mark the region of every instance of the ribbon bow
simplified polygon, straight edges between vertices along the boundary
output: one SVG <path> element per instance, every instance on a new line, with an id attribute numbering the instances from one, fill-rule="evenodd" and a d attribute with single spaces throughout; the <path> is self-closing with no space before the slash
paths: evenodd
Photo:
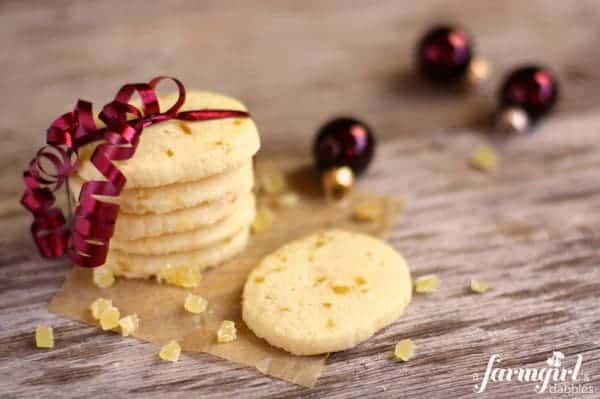
<path id="1" fill-rule="evenodd" d="M 24 173 L 25 190 L 21 200 L 22 205 L 32 213 L 34 218 L 31 228 L 33 238 L 41 254 L 45 257 L 59 257 L 66 252 L 74 264 L 85 267 L 96 267 L 105 263 L 119 208 L 118 204 L 100 201 L 95 196 L 119 197 L 127 179 L 112 161 L 127 160 L 134 156 L 142 132 L 145 127 L 171 119 L 190 121 L 205 121 L 218 119 L 248 117 L 248 113 L 242 111 L 209 109 L 178 112 L 185 101 L 185 88 L 179 80 L 169 77 L 156 77 L 147 83 L 125 84 L 117 93 L 113 101 L 104 106 L 99 116 L 106 127 L 98 130 L 93 118 L 92 103 L 79 99 L 74 110 L 57 118 L 47 130 L 47 145 L 39 150 Z M 106 179 L 84 182 L 79 197 L 79 203 L 74 213 L 74 222 L 69 230 L 63 212 L 55 205 L 55 193 L 77 168 L 79 147 L 98 140 L 104 141 L 96 147 L 90 159 L 92 163 Z M 179 94 L 176 103 L 164 112 L 160 112 L 155 87 L 163 80 L 172 80 L 177 86 Z M 141 97 L 142 105 L 141 110 L 130 104 L 131 97 L 136 93 Z"/>

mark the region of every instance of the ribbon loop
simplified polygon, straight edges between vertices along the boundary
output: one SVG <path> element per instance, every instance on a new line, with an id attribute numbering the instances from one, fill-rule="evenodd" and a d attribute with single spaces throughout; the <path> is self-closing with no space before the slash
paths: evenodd
<path id="1" fill-rule="evenodd" d="M 107 126 L 99 130 L 94 122 L 92 103 L 80 99 L 72 111 L 62 115 L 52 122 L 47 131 L 47 145 L 38 151 L 23 175 L 25 190 L 21 200 L 22 205 L 32 213 L 34 218 L 31 228 L 33 239 L 43 257 L 58 257 L 66 253 L 74 264 L 85 267 L 96 267 L 105 263 L 108 252 L 108 244 L 114 232 L 119 209 L 118 203 L 101 201 L 97 196 L 106 196 L 118 198 L 126 183 L 126 177 L 113 162 L 127 160 L 134 156 L 141 135 L 145 127 L 171 119 L 191 121 L 204 121 L 217 119 L 249 117 L 248 112 L 232 110 L 198 110 L 178 112 L 185 102 L 186 94 L 184 85 L 176 78 L 161 76 L 152 79 L 147 83 L 126 84 L 119 89 L 113 101 L 105 105 L 98 116 Z M 77 168 L 79 150 L 83 145 L 103 141 L 93 151 L 90 161 L 105 179 L 88 181 L 82 186 L 72 228 L 67 228 L 65 217 L 56 205 L 54 194 Z M 158 84 L 168 79 L 177 85 L 178 99 L 168 110 L 161 112 L 155 89 Z M 142 101 L 141 110 L 130 103 L 132 96 L 137 93 Z"/>

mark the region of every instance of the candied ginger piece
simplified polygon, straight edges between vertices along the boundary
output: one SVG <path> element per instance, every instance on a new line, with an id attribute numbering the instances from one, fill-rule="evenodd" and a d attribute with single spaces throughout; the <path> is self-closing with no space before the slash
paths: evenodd
<path id="1" fill-rule="evenodd" d="M 334 293 L 341 295 L 344 294 L 348 293 L 352 290 L 353 286 L 351 282 L 349 281 L 341 280 L 337 280 L 330 283 L 330 287 Z"/>
<path id="2" fill-rule="evenodd" d="M 100 319 L 100 316 L 103 311 L 110 307 L 112 307 L 112 301 L 104 298 L 98 298 L 90 305 L 90 309 L 93 317 L 95 319 Z"/>
<path id="3" fill-rule="evenodd" d="M 198 314 L 202 313 L 206 311 L 208 305 L 208 301 L 200 296 L 189 293 L 187 294 L 184 304 L 184 308 L 191 313 Z"/>
<path id="4" fill-rule="evenodd" d="M 489 288 L 489 284 L 485 282 L 480 280 L 472 279 L 470 283 L 470 287 L 471 291 L 475 293 L 482 294 L 488 291 L 490 287 Z"/>
<path id="5" fill-rule="evenodd" d="M 219 328 L 217 332 L 217 343 L 228 343 L 233 341 L 237 339 L 237 331 L 234 322 L 229 320 L 224 320 Z"/>
<path id="6" fill-rule="evenodd" d="M 181 348 L 178 342 L 174 340 L 171 340 L 164 345 L 160 350 L 158 355 L 163 361 L 177 362 L 179 359 L 181 351 Z"/>
<path id="7" fill-rule="evenodd" d="M 199 269 L 196 265 L 190 265 L 172 266 L 168 265 L 168 266 L 160 270 L 159 276 L 159 280 L 165 280 L 169 284 L 180 287 L 189 288 L 196 287 L 201 280 L 202 276 Z"/>
<path id="8" fill-rule="evenodd" d="M 499 163 L 499 157 L 495 150 L 490 147 L 486 146 L 480 146 L 471 156 L 469 160 L 470 166 L 481 171 L 486 172 L 490 172 L 496 169 Z"/>
<path id="9" fill-rule="evenodd" d="M 111 306 L 102 311 L 99 319 L 101 328 L 106 331 L 106 330 L 110 330 L 119 326 L 120 314 L 119 310 L 115 306 Z"/>
<path id="10" fill-rule="evenodd" d="M 415 293 L 430 293 L 434 292 L 438 289 L 439 285 L 439 278 L 435 275 L 427 275 L 419 277 L 415 280 Z"/>
<path id="11" fill-rule="evenodd" d="M 54 343 L 53 328 L 50 326 L 41 324 L 37 326 L 35 335 L 36 347 L 41 348 L 54 348 Z"/>
<path id="12" fill-rule="evenodd" d="M 129 336 L 139 328 L 139 322 L 140 320 L 137 314 L 133 314 L 124 317 L 120 319 L 118 323 L 121 329 L 121 334 L 124 336 Z"/>
<path id="13" fill-rule="evenodd" d="M 95 285 L 101 288 L 107 288 L 113 285 L 115 281 L 115 278 L 112 269 L 106 266 L 102 266 L 93 269 L 93 281 Z"/>
<path id="14" fill-rule="evenodd" d="M 269 209 L 265 208 L 260 208 L 257 212 L 254 220 L 251 226 L 253 233 L 258 234 L 264 232 L 273 224 L 274 220 L 274 215 Z"/>
<path id="15" fill-rule="evenodd" d="M 291 208 L 297 206 L 300 200 L 300 199 L 299 195 L 293 192 L 286 192 L 284 193 L 283 193 L 277 197 L 277 206 L 281 208 Z"/>
<path id="16" fill-rule="evenodd" d="M 281 171 L 277 169 L 272 169 L 259 174 L 259 180 L 260 188 L 267 194 L 272 195 L 276 195 L 282 193 L 287 188 L 287 183 L 285 177 Z"/>
<path id="17" fill-rule="evenodd" d="M 361 222 L 366 222 L 373 221 L 377 219 L 382 215 L 383 211 L 382 204 L 379 202 L 371 200 L 372 201 L 367 201 L 357 204 L 353 211 L 352 216 L 354 220 Z"/>
<path id="18" fill-rule="evenodd" d="M 414 354 L 415 346 L 414 342 L 410 339 L 405 339 L 398 342 L 395 347 L 394 354 L 396 360 L 407 361 L 412 358 Z"/>

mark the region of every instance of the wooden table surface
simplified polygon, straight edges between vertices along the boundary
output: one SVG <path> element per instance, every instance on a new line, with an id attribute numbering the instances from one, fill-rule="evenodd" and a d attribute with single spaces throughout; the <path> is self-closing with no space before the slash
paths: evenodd
<path id="1" fill-rule="evenodd" d="M 41 1 L 4 1 L 0 3 L 0 92 L 3 98 L 0 119 L 0 397 L 230 397 L 370 397 L 448 398 L 473 396 L 474 374 L 482 376 L 491 353 L 500 355 L 503 367 L 543 367 L 553 350 L 565 353 L 568 366 L 581 353 L 588 384 L 600 392 L 600 267 L 600 75 L 599 68 L 600 3 L 596 1 L 426 1 L 401 3 L 396 1 L 238 1 L 89 2 Z M 170 366 L 156 362 L 154 345 L 116 336 L 48 313 L 47 304 L 70 266 L 66 260 L 41 261 L 27 232 L 31 217 L 18 206 L 21 170 L 43 142 L 46 126 L 80 97 L 104 104 L 122 83 L 146 80 L 159 73 L 180 77 L 188 86 L 226 92 L 247 102 L 262 132 L 264 157 L 308 150 L 315 129 L 326 119 L 341 112 L 357 116 L 372 124 L 380 140 L 376 160 L 361 184 L 370 189 L 404 197 L 408 205 L 389 239 L 406 256 L 415 276 L 436 272 L 442 281 L 439 293 L 416 297 L 401 320 L 357 348 L 332 355 L 315 389 L 301 388 L 209 355 L 193 354 Z M 489 141 L 487 119 L 500 78 L 512 67 L 529 60 L 551 66 L 562 82 L 562 97 L 558 111 L 541 124 L 531 136 L 496 143 L 503 161 L 497 173 L 483 174 L 469 169 L 465 160 L 478 145 Z M 412 46 L 423 30 L 435 21 L 455 21 L 466 26 L 476 40 L 478 53 L 492 61 L 496 72 L 489 83 L 472 92 L 442 91 L 422 83 L 413 72 Z M 506 398 L 537 397 L 532 383 L 494 382 L 481 397 Z M 36 350 L 32 342 L 35 325 L 44 322 L 53 325 L 61 344 L 52 351 Z M 392 347 L 401 338 L 412 338 L 417 346 L 416 358 L 404 364 L 390 360 Z M 489 281 L 493 290 L 479 297 L 464 292 L 471 277 Z"/>

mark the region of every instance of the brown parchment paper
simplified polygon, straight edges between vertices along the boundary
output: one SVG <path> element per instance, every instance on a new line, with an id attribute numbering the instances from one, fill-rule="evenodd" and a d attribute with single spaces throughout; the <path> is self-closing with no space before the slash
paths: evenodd
<path id="1" fill-rule="evenodd" d="M 110 298 L 120 310 L 122 315 L 137 313 L 140 318 L 140 327 L 133 335 L 139 339 L 161 345 L 172 339 L 178 340 L 184 351 L 209 353 L 228 360 L 256 368 L 261 372 L 302 386 L 311 387 L 315 385 L 324 366 L 326 356 L 296 356 L 271 346 L 248 330 L 241 319 L 241 295 L 246 276 L 262 257 L 291 240 L 320 229 L 335 227 L 359 231 L 381 236 L 388 230 L 402 206 L 401 201 L 356 191 L 340 204 L 326 201 L 320 191 L 317 177 L 311 169 L 298 162 L 288 161 L 257 162 L 258 173 L 275 168 L 285 171 L 290 188 L 300 195 L 301 200 L 296 207 L 284 209 L 274 207 L 275 221 L 272 227 L 265 232 L 253 236 L 246 250 L 234 259 L 212 270 L 205 271 L 200 285 L 192 290 L 158 284 L 153 280 L 138 280 L 120 279 L 111 287 L 103 289 L 94 285 L 91 278 L 91 271 L 83 268 L 74 268 L 67 274 L 63 287 L 58 291 L 49 304 L 49 311 L 96 326 L 89 311 L 89 304 L 98 297 Z M 366 200 L 381 202 L 383 212 L 376 220 L 367 222 L 352 221 L 352 210 L 357 203 Z M 183 303 L 187 292 L 193 292 L 206 298 L 209 302 L 209 309 L 202 315 L 193 315 L 184 310 Z M 238 340 L 227 344 L 217 344 L 215 338 L 218 327 L 223 319 L 234 320 L 238 329 Z M 274 199 L 260 195 L 259 204 L 266 205 Z"/>

